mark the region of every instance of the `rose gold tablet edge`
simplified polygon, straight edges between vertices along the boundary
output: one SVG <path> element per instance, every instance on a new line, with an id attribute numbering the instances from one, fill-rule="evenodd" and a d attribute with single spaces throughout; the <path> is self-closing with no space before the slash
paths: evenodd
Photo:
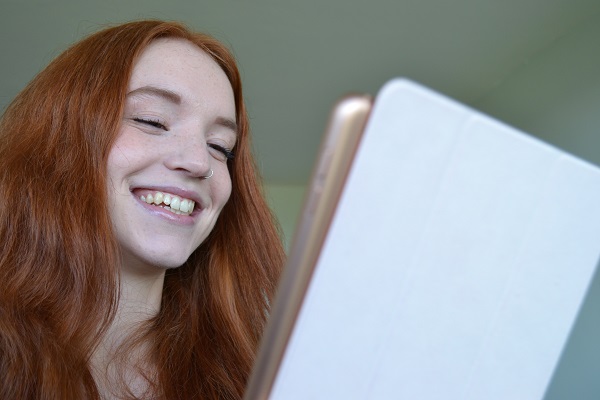
<path id="1" fill-rule="evenodd" d="M 328 230 L 363 131 L 369 116 L 373 101 L 372 96 L 362 95 L 346 96 L 337 103 L 332 112 L 320 150 L 318 160 L 313 172 L 305 199 L 304 205 L 292 243 L 290 254 L 281 278 L 268 325 L 265 331 L 254 367 L 244 398 L 248 400 L 268 399 L 272 389 L 291 334 Z"/>

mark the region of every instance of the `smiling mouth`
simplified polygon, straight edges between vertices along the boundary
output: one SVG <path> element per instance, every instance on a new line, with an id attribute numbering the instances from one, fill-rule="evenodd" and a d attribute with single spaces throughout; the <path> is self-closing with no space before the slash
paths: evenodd
<path id="1" fill-rule="evenodd" d="M 195 203 L 193 200 L 180 197 L 172 194 L 155 191 L 157 192 L 152 192 L 139 196 L 140 200 L 150 205 L 154 205 L 177 215 L 189 215 L 194 211 Z"/>

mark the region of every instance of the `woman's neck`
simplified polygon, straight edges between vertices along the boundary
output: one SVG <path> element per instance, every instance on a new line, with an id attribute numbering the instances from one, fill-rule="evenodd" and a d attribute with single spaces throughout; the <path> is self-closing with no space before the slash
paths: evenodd
<path id="1" fill-rule="evenodd" d="M 161 268 L 153 267 L 147 269 L 135 268 L 128 268 L 124 267 L 121 272 L 120 279 L 120 285 L 121 289 L 116 321 L 128 325 L 132 323 L 135 324 L 148 320 L 156 316 L 160 309 L 165 273 L 165 269 Z"/>
<path id="2" fill-rule="evenodd" d="M 139 331 L 143 324 L 157 315 L 160 309 L 165 270 L 161 268 L 131 268 L 123 267 L 120 276 L 120 295 L 118 307 L 113 321 L 100 343 L 92 358 L 92 363 L 98 385 L 101 391 L 107 396 L 106 389 L 119 387 L 119 383 L 113 380 L 125 379 L 124 383 L 133 393 L 142 394 L 147 388 L 147 384 L 139 372 L 140 367 L 147 371 L 148 362 L 144 358 L 144 343 L 138 343 L 134 346 L 129 345 Z"/>

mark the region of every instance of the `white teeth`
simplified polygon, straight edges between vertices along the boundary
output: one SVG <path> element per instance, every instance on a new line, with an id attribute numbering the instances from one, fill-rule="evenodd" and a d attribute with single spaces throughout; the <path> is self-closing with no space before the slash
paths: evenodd
<path id="1" fill-rule="evenodd" d="M 182 199 L 176 196 L 173 196 L 169 194 L 165 194 L 161 192 L 157 192 L 153 194 L 149 193 L 145 196 L 141 194 L 140 199 L 148 204 L 153 204 L 178 215 L 188 215 L 192 213 L 195 206 L 195 202 L 191 200 L 187 199 Z"/>
<path id="2" fill-rule="evenodd" d="M 180 205 L 179 210 L 184 213 L 187 213 L 189 209 L 189 201 L 187 200 L 182 200 Z"/>
<path id="3" fill-rule="evenodd" d="M 177 197 L 173 197 L 170 205 L 171 209 L 176 210 L 178 211 L 180 208 L 181 200 Z"/>

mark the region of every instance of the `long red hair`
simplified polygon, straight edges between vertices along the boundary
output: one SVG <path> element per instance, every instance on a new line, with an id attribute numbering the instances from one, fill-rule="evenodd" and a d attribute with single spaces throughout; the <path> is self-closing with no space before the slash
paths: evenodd
<path id="1" fill-rule="evenodd" d="M 239 131 L 234 160 L 228 161 L 233 192 L 209 238 L 197 249 L 183 266 L 166 272 L 160 313 L 137 335 L 150 343 L 153 397 L 168 399 L 240 399 L 248 378 L 284 257 L 279 235 L 264 199 L 251 152 L 248 121 L 242 94 L 241 82 L 234 58 L 222 44 L 207 35 L 193 33 L 180 24 L 157 21 L 139 21 L 105 29 L 72 46 L 51 63 L 12 101 L 0 123 L 0 275 L 0 398 L 100 398 L 89 364 L 91 355 L 114 317 L 118 298 L 119 253 L 107 210 L 106 159 L 120 127 L 127 85 L 137 57 L 151 41 L 164 36 L 190 40 L 211 56 L 227 74 L 234 92 Z"/>

